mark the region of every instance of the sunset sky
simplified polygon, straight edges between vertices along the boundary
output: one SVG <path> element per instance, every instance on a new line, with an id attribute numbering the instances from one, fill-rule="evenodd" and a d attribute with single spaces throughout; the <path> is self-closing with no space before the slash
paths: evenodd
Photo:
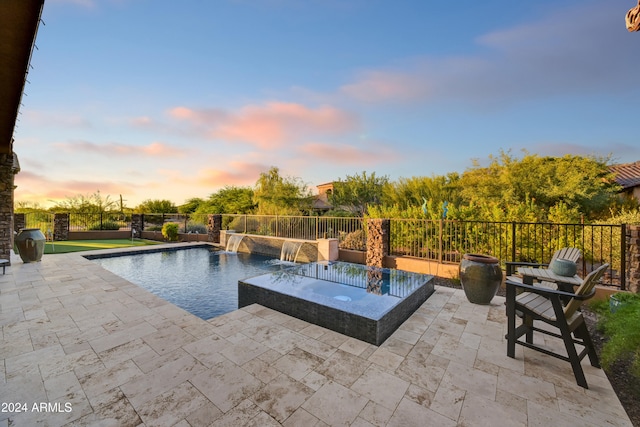
<path id="1" fill-rule="evenodd" d="M 97 192 L 115 199 L 121 194 L 130 208 L 147 199 L 168 199 L 179 205 L 191 197 L 205 198 L 226 185 L 253 186 L 261 173 L 276 165 L 284 176 L 298 177 L 310 187 L 365 171 L 396 178 L 463 172 L 476 158 L 482 162 L 506 149 L 521 157 L 523 149 L 542 155 L 610 155 L 614 164 L 640 161 L 640 33 L 627 33 L 623 16 L 636 0 L 475 0 L 447 1 L 403 0 L 46 0 L 32 61 L 13 146 L 22 168 L 16 179 L 15 202 L 36 202 L 49 207 L 53 201 Z"/>

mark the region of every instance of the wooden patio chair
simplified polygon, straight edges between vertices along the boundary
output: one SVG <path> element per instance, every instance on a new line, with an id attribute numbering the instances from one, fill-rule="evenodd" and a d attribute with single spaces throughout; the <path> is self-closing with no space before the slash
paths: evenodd
<path id="1" fill-rule="evenodd" d="M 559 259 L 564 259 L 572 261 L 577 263 L 581 256 L 581 250 L 577 248 L 567 247 L 558 250 L 554 253 L 549 263 L 548 264 L 544 263 L 516 262 L 506 262 L 506 276 L 514 276 L 517 272 L 517 267 L 534 267 L 536 268 L 549 267 L 554 260 Z"/>
<path id="2" fill-rule="evenodd" d="M 600 368 L 599 361 L 581 312 L 578 310 L 581 304 L 595 294 L 595 286 L 609 266 L 605 264 L 589 274 L 578 288 L 575 293 L 570 293 L 539 286 L 527 285 L 517 281 L 506 279 L 506 312 L 508 320 L 507 345 L 507 356 L 515 358 L 515 345 L 518 344 L 571 363 L 572 368 L 578 385 L 588 389 L 588 387 L 580 361 L 588 354 L 591 365 Z M 538 332 L 563 340 L 567 355 L 554 352 L 549 349 L 533 343 L 533 332 Z M 546 329 L 541 329 L 535 326 L 535 321 L 541 321 L 558 329 L 558 332 Z M 567 296 L 570 300 L 564 307 L 561 298 Z M 522 317 L 522 324 L 516 327 L 516 317 Z M 585 347 L 580 353 L 577 352 L 576 344 Z M 517 294 L 517 289 L 522 289 L 523 293 Z M 526 336 L 524 341 L 518 338 Z"/>

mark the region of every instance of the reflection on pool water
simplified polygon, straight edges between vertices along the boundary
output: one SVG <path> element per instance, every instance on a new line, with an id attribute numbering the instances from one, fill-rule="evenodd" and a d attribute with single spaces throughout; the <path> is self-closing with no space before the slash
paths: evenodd
<path id="1" fill-rule="evenodd" d="M 117 256 L 110 255 L 106 258 L 91 258 L 104 268 L 147 290 L 205 320 L 230 312 L 238 308 L 238 280 L 268 272 L 279 271 L 292 265 L 266 256 L 242 253 L 232 254 L 222 251 L 217 251 L 209 247 L 196 247 L 192 248 L 159 252 L 128 254 Z"/>

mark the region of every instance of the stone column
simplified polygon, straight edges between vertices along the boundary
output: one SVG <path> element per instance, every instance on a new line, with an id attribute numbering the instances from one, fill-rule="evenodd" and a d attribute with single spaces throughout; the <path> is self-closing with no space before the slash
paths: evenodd
<path id="1" fill-rule="evenodd" d="M 13 248 L 14 234 L 13 212 L 14 196 L 14 175 L 20 171 L 17 156 L 13 153 L 2 153 L 0 156 L 0 259 L 10 260 L 10 253 Z"/>
<path id="2" fill-rule="evenodd" d="M 366 265 L 383 268 L 384 257 L 389 255 L 390 247 L 390 219 L 369 219 L 367 222 L 367 231 L 368 229 L 367 240 Z"/>
<path id="3" fill-rule="evenodd" d="M 629 263 L 628 268 L 629 273 L 627 279 L 627 289 L 631 292 L 636 293 L 640 293 L 640 226 L 636 225 L 627 225 L 630 237 L 627 246 Z"/>
<path id="4" fill-rule="evenodd" d="M 207 227 L 208 237 L 208 241 L 215 243 L 220 243 L 220 233 L 222 226 L 222 214 L 209 214 L 208 217 Z"/>
<path id="5" fill-rule="evenodd" d="M 26 228 L 26 215 L 23 213 L 14 213 L 14 230 L 17 234 L 21 229 Z"/>
<path id="6" fill-rule="evenodd" d="M 54 216 L 54 222 L 53 239 L 57 241 L 64 241 L 68 240 L 69 236 L 69 213 L 55 213 Z"/>
<path id="7" fill-rule="evenodd" d="M 133 237 L 137 238 L 141 238 L 142 236 L 142 232 L 144 229 L 144 214 L 132 214 L 131 224 L 132 236 Z"/>

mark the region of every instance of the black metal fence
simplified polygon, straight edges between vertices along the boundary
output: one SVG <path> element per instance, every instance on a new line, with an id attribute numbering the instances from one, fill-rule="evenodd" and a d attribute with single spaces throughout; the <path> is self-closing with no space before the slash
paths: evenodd
<path id="1" fill-rule="evenodd" d="M 179 227 L 179 233 L 190 233 L 207 234 L 207 228 L 208 214 L 144 214 L 144 230 L 149 231 L 161 231 L 164 224 L 167 223 L 176 223 Z"/>
<path id="2" fill-rule="evenodd" d="M 233 230 L 239 233 L 245 233 L 297 239 L 314 240 L 321 238 L 337 238 L 343 248 L 359 250 L 366 250 L 366 223 L 363 218 L 349 217 L 288 216 L 266 215 L 233 215 L 223 214 L 222 219 L 222 230 Z"/>
<path id="3" fill-rule="evenodd" d="M 105 213 L 73 213 L 68 216 L 69 219 L 68 230 L 72 232 L 81 231 L 115 230 L 131 230 L 131 214 Z"/>
<path id="4" fill-rule="evenodd" d="M 464 253 L 480 253 L 494 256 L 503 263 L 511 261 L 548 263 L 556 249 L 564 247 L 578 247 L 583 253 L 580 271 L 583 276 L 605 262 L 610 264 L 611 268 L 605 278 L 608 283 L 625 289 L 630 265 L 628 246 L 629 238 L 626 225 L 563 224 L 547 223 L 463 221 L 413 219 L 390 219 L 390 255 L 414 257 L 442 263 L 459 263 Z M 222 229 L 244 233 L 310 240 L 322 238 L 337 238 L 341 248 L 365 251 L 367 231 L 366 219 L 351 217 L 280 216 L 256 215 L 226 215 L 222 215 Z M 104 213 L 100 214 L 69 214 L 69 231 L 106 230 L 131 230 L 131 215 Z M 165 222 L 178 223 L 180 233 L 207 233 L 208 215 L 180 214 L 144 214 L 144 230 L 161 230 Z M 25 214 L 25 224 L 51 228 L 52 214 L 35 213 Z"/>
<path id="5" fill-rule="evenodd" d="M 612 265 L 605 279 L 608 283 L 625 289 L 629 263 L 627 246 L 629 237 L 626 225 L 560 224 L 548 223 L 491 222 L 469 221 L 390 219 L 390 251 L 392 255 L 417 257 L 444 263 L 459 263 L 464 253 L 477 253 L 490 255 L 499 259 L 503 264 L 508 261 L 548 263 L 556 250 L 563 247 L 575 247 L 580 249 L 583 255 L 580 271 L 583 276 L 604 263 Z"/>

